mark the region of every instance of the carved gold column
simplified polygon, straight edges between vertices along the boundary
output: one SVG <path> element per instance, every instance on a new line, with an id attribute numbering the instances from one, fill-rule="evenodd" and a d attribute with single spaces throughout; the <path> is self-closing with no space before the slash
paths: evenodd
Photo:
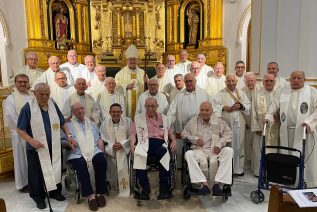
<path id="1" fill-rule="evenodd" d="M 4 95 L 0 95 L 0 139 L 2 147 L 0 151 L 0 178 L 5 178 L 3 177 L 11 176 L 13 173 L 14 164 L 13 161 L 13 155 L 12 148 L 7 148 L 6 146 L 6 142 L 4 126 L 3 111 L 3 102 L 6 98 L 8 96 Z"/>

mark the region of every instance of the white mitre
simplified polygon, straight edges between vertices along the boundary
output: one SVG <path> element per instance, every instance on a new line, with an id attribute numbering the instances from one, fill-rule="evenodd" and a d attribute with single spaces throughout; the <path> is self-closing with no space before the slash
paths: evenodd
<path id="1" fill-rule="evenodd" d="M 135 45 L 131 44 L 128 48 L 125 53 L 126 59 L 131 58 L 138 58 L 138 51 Z"/>

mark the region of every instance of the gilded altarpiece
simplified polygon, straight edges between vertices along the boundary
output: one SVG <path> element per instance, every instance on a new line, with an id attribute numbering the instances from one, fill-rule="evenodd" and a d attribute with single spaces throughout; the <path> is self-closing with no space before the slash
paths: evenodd
<path id="1" fill-rule="evenodd" d="M 189 59 L 193 61 L 198 53 L 204 53 L 207 59 L 206 64 L 213 65 L 219 61 L 223 62 L 226 66 L 227 50 L 222 44 L 223 36 L 223 0 L 166 0 L 166 27 L 167 31 L 166 38 L 166 44 L 167 48 L 165 56 L 169 54 L 175 55 L 177 62 L 179 59 L 179 51 L 184 48 L 188 51 L 190 55 Z M 190 30 L 193 28 L 198 30 L 193 36 Z M 192 17 L 195 17 L 194 22 Z M 195 27 L 192 26 L 196 23 Z"/>
<path id="2" fill-rule="evenodd" d="M 28 46 L 23 52 L 33 51 L 38 53 L 39 57 L 39 67 L 43 68 L 47 68 L 48 66 L 47 62 L 49 57 L 53 55 L 57 56 L 61 59 L 61 63 L 65 62 L 68 49 L 75 49 L 78 54 L 78 61 L 83 62 L 83 57 L 91 53 L 91 44 L 90 29 L 89 0 L 25 0 L 25 5 L 27 26 Z M 60 25 L 57 27 L 56 22 L 58 13 L 64 17 L 64 22 L 65 26 Z M 61 34 L 62 40 L 58 39 L 57 31 L 59 26 L 64 29 Z M 66 30 L 68 34 L 64 34 Z"/>
<path id="3" fill-rule="evenodd" d="M 126 64 L 124 52 L 130 44 L 137 45 L 140 62 L 144 59 L 145 52 L 151 54 L 150 66 L 162 60 L 162 56 L 165 51 L 165 4 L 163 0 L 130 0 L 126 1 L 110 0 L 91 0 L 91 20 L 92 48 L 97 57 L 97 62 L 106 66 L 107 67 L 120 67 Z"/>

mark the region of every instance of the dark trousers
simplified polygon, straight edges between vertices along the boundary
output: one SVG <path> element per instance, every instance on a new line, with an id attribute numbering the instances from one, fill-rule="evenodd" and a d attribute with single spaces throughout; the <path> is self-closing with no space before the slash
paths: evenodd
<path id="1" fill-rule="evenodd" d="M 159 162 L 164 155 L 167 151 L 166 147 L 161 146 L 166 142 L 163 140 L 154 138 L 150 138 L 149 140 L 148 158 L 150 157 L 149 156 L 153 156 L 157 158 L 159 165 L 159 176 L 160 190 L 163 188 L 169 188 L 170 186 L 170 173 L 162 166 L 160 162 Z M 147 170 L 141 170 L 137 169 L 136 172 L 136 176 L 140 185 L 143 187 L 145 186 L 149 186 L 149 181 L 148 177 Z"/>
<path id="2" fill-rule="evenodd" d="M 38 154 L 36 151 L 32 150 L 27 150 L 28 173 L 28 180 L 29 194 L 32 199 L 37 203 L 45 200 L 46 197 L 44 187 L 43 176 Z M 53 196 L 57 194 L 60 194 L 62 189 L 62 184 L 60 183 L 56 185 L 58 189 L 48 192 L 50 193 L 48 194 Z"/>
<path id="3" fill-rule="evenodd" d="M 68 161 L 76 172 L 78 178 L 81 184 L 82 196 L 85 197 L 92 195 L 94 193 L 91 185 L 90 176 L 88 169 L 86 160 L 82 157 L 80 158 L 72 159 Z M 95 181 L 96 193 L 99 194 L 105 194 L 106 192 L 106 171 L 107 167 L 105 158 L 103 153 L 97 153 L 92 159 L 92 163 L 94 168 L 95 176 Z"/>

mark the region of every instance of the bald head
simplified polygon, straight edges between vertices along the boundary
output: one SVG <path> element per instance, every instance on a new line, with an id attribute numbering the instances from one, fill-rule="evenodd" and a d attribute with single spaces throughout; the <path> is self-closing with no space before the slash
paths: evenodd
<path id="1" fill-rule="evenodd" d="M 60 62 L 58 57 L 56 56 L 51 56 L 50 58 L 49 56 L 48 62 L 49 66 L 52 71 L 56 73 L 57 72 L 60 70 Z"/>
<path id="2" fill-rule="evenodd" d="M 84 62 L 86 66 L 90 72 L 93 72 L 95 67 L 95 60 L 93 55 L 88 55 L 84 57 Z"/>
<path id="3" fill-rule="evenodd" d="M 236 74 L 231 73 L 229 74 L 227 74 L 226 79 L 226 84 L 227 88 L 231 91 L 234 91 L 236 87 L 237 83 L 237 79 L 235 75 Z"/>
<path id="4" fill-rule="evenodd" d="M 188 54 L 187 50 L 183 49 L 180 51 L 179 57 L 180 55 L 180 61 L 182 62 L 186 62 L 188 59 Z"/>
<path id="5" fill-rule="evenodd" d="M 196 87 L 196 78 L 194 74 L 193 73 L 189 73 L 187 74 L 186 74 L 184 78 L 186 90 L 189 92 L 191 92 L 195 91 Z"/>
<path id="6" fill-rule="evenodd" d="M 305 79 L 305 73 L 302 71 L 300 71 L 296 70 L 298 71 L 293 71 L 291 74 L 290 78 L 290 82 L 291 88 L 296 90 L 299 89 L 303 88 L 304 87 Z"/>
<path id="7" fill-rule="evenodd" d="M 75 65 L 77 62 L 77 52 L 74 50 L 69 50 L 67 54 L 67 59 L 70 64 Z"/>
<path id="8" fill-rule="evenodd" d="M 213 112 L 212 104 L 210 102 L 206 101 L 202 102 L 200 106 L 200 110 L 199 114 L 200 118 L 202 118 L 204 122 L 209 122 L 211 116 Z"/>
<path id="9" fill-rule="evenodd" d="M 96 69 L 96 74 L 98 78 L 101 82 L 105 80 L 106 72 L 106 71 L 105 67 L 101 65 L 97 65 L 95 69 Z"/>
<path id="10" fill-rule="evenodd" d="M 204 65 L 206 61 L 206 57 L 203 53 L 199 53 L 196 58 L 196 59 L 199 63 L 202 67 Z"/>
<path id="11" fill-rule="evenodd" d="M 190 72 L 192 73 L 197 77 L 199 75 L 201 67 L 200 63 L 198 61 L 194 61 L 191 63 Z"/>

